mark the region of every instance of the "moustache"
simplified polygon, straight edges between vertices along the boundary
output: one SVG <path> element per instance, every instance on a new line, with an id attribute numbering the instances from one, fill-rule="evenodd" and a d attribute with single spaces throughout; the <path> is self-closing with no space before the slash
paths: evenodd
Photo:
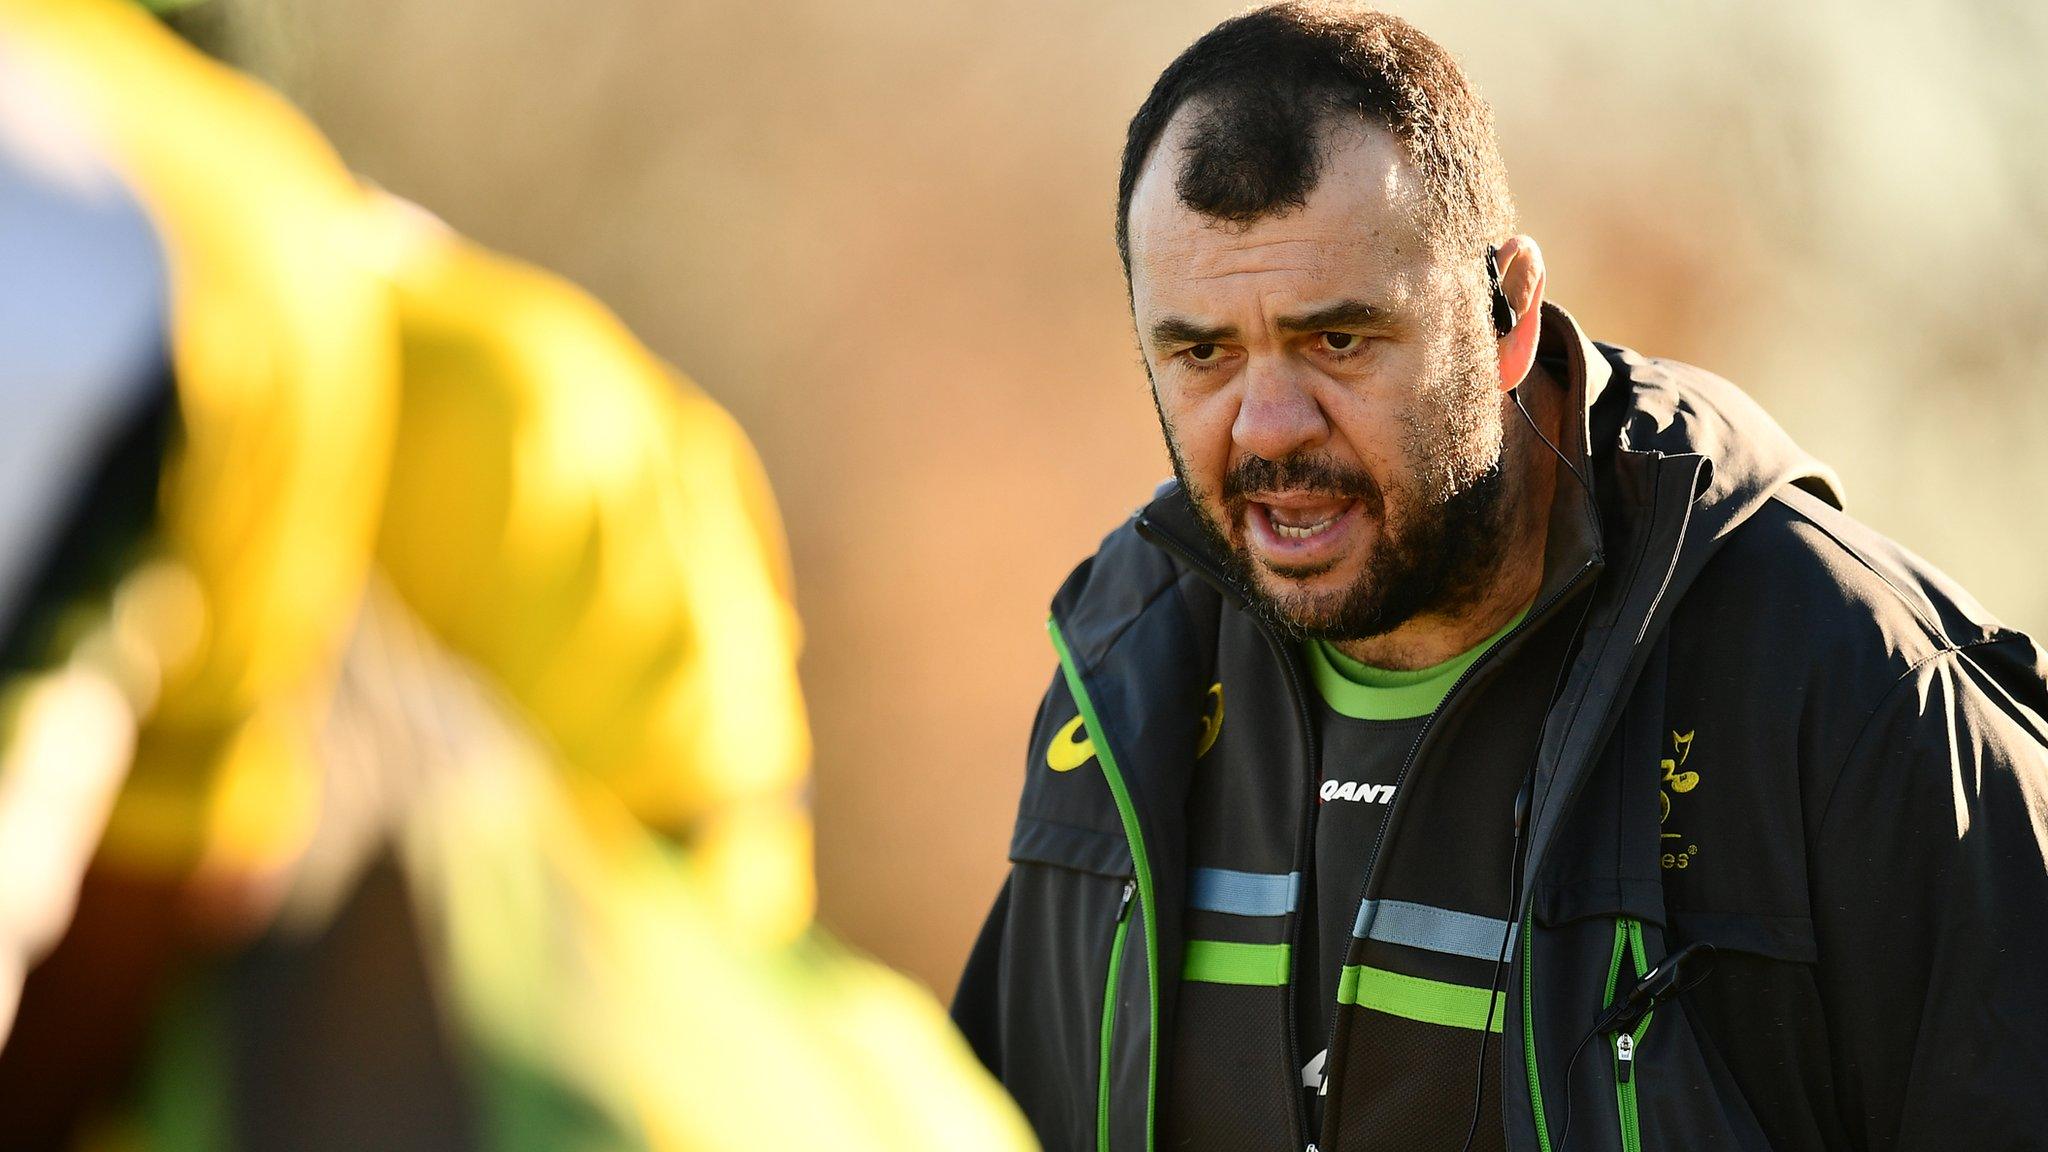
<path id="1" fill-rule="evenodd" d="M 1382 499 L 1381 489 L 1371 476 L 1362 470 L 1338 465 L 1326 458 L 1310 456 L 1291 456 L 1275 461 L 1249 455 L 1225 475 L 1220 496 L 1233 512 L 1241 511 L 1251 493 L 1297 492 L 1360 501 L 1369 513 L 1379 514 Z"/>

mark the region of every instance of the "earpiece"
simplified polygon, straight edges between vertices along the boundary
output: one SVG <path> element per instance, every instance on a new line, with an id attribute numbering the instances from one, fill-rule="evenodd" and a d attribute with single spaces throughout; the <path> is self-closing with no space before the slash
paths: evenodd
<path id="1" fill-rule="evenodd" d="M 1497 249 L 1490 245 L 1486 251 L 1486 267 L 1491 295 L 1491 315 L 1497 337 L 1506 337 L 1518 323 L 1519 317 L 1507 298 L 1502 286 Z"/>

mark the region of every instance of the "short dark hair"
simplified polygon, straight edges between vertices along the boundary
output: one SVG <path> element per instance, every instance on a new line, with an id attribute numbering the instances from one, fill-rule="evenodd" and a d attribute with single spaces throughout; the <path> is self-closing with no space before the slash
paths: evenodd
<path id="1" fill-rule="evenodd" d="M 1398 17 L 1341 3 L 1284 2 L 1227 20 L 1196 41 L 1162 73 L 1129 125 L 1119 181 L 1116 239 L 1127 276 L 1130 269 L 1128 215 L 1136 180 L 1169 121 L 1190 101 L 1204 105 L 1181 160 L 1175 188 L 1183 204 L 1212 218 L 1244 223 L 1305 204 L 1322 171 L 1323 132 L 1332 118 L 1353 112 L 1396 135 L 1418 175 L 1430 208 L 1424 227 L 1432 242 L 1479 249 L 1512 233 L 1515 213 L 1489 110 L 1446 49 Z"/>

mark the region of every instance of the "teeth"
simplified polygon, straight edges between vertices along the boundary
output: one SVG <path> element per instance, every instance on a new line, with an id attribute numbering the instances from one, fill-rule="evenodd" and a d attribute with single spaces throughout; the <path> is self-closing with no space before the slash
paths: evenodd
<path id="1" fill-rule="evenodd" d="M 1283 538 L 1292 539 L 1305 539 L 1318 533 L 1335 518 L 1329 517 L 1310 525 L 1302 526 L 1293 526 L 1282 524 L 1269 517 L 1269 521 L 1277 534 Z"/>

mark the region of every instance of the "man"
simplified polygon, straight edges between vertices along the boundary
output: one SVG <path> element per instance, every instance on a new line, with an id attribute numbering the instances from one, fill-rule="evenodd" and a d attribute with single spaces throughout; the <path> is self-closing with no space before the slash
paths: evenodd
<path id="1" fill-rule="evenodd" d="M 1733 386 L 1698 369 L 1591 342 L 1546 296 L 1543 254 L 1516 223 L 1488 112 L 1446 51 L 1398 18 L 1285 3 L 1220 24 L 1166 69 L 1131 123 L 1119 185 L 1118 230 L 1138 336 L 1177 478 L 1076 570 L 1054 600 L 1050 628 L 1060 665 L 1033 732 L 1008 881 L 967 966 L 954 1014 L 1052 1149 L 2048 1148 L 2048 657 L 1928 566 L 1841 512 L 1837 483 Z"/>

